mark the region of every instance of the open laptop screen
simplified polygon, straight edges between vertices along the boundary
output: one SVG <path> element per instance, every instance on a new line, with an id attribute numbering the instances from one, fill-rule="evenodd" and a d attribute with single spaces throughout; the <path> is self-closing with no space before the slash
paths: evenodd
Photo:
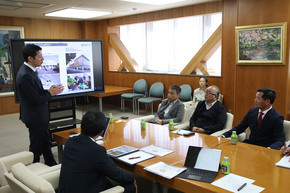
<path id="1" fill-rule="evenodd" d="M 189 146 L 189 147 L 185 163 L 186 168 L 187 167 L 193 167 L 193 168 L 205 170 L 218 172 L 221 155 L 221 150 L 208 148 L 199 147 L 193 146 Z"/>
<path id="2" fill-rule="evenodd" d="M 95 140 L 100 140 L 104 138 L 105 135 L 110 122 L 110 118 L 106 117 L 106 126 L 101 135 L 97 137 L 97 139 Z"/>

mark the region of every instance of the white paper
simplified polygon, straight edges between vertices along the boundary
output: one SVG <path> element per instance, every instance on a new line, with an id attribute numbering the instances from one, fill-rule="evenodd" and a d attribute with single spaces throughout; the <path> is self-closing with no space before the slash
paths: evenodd
<path id="1" fill-rule="evenodd" d="M 144 168 L 144 169 L 148 171 L 156 174 L 166 178 L 169 179 L 171 179 L 176 176 L 180 173 L 184 171 L 187 168 L 181 167 L 177 167 L 166 164 L 163 162 L 159 162 L 155 164 L 154 164 Z"/>
<path id="2" fill-rule="evenodd" d="M 173 152 L 173 150 L 171 150 L 159 147 L 154 145 L 150 145 L 150 146 L 145 147 L 139 150 L 155 155 L 156 155 L 161 157 Z"/>
<path id="3" fill-rule="evenodd" d="M 154 155 L 146 153 L 147 152 L 138 151 L 137 152 L 128 154 L 129 155 L 122 156 L 118 158 L 118 159 L 131 165 L 135 164 L 148 159 L 155 157 Z"/>
<path id="4" fill-rule="evenodd" d="M 183 129 L 179 130 L 171 131 L 171 133 L 182 135 L 185 135 L 191 133 L 191 131 L 187 130 L 181 130 Z"/>
<path id="5" fill-rule="evenodd" d="M 214 185 L 224 189 L 232 192 L 243 193 L 258 193 L 264 190 L 265 188 L 257 186 L 252 184 L 255 180 L 254 180 L 240 176 L 231 173 L 211 183 Z M 244 183 L 248 183 L 247 184 L 242 190 L 238 191 L 237 191 Z"/>
<path id="6" fill-rule="evenodd" d="M 290 156 L 286 156 L 286 154 L 280 161 L 276 163 L 276 166 L 285 167 L 286 168 L 290 168 Z"/>

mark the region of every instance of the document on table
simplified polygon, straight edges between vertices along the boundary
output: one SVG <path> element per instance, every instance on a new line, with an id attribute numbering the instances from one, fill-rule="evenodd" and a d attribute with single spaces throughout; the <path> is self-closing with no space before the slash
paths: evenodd
<path id="1" fill-rule="evenodd" d="M 119 157 L 117 158 L 120 160 L 128 164 L 132 165 L 143 161 L 154 157 L 156 156 L 142 151 L 136 151 L 138 152 L 131 153 L 127 155 Z"/>
<path id="2" fill-rule="evenodd" d="M 144 168 L 144 169 L 148 171 L 156 174 L 166 178 L 169 179 L 170 179 L 176 176 L 180 173 L 184 171 L 187 168 L 181 167 L 177 167 L 166 164 L 163 162 L 159 162 L 155 164 L 154 164 Z"/>
<path id="3" fill-rule="evenodd" d="M 145 147 L 139 150 L 155 155 L 158 156 L 162 157 L 160 156 L 164 156 L 175 151 L 159 147 L 154 145 L 150 145 L 150 146 Z"/>
<path id="4" fill-rule="evenodd" d="M 286 156 L 286 154 L 280 161 L 276 163 L 276 166 L 285 167 L 286 168 L 290 168 L 290 156 Z"/>
<path id="5" fill-rule="evenodd" d="M 254 180 L 240 176 L 231 173 L 211 183 L 214 185 L 229 191 L 237 193 L 258 193 L 262 192 L 265 188 L 257 186 L 252 184 L 255 180 Z M 244 184 L 246 183 L 246 184 L 239 192 L 238 189 Z"/>

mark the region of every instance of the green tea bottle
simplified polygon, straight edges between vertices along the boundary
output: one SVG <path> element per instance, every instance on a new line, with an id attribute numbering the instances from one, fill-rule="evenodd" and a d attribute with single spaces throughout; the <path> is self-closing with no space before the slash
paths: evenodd
<path id="1" fill-rule="evenodd" d="M 231 137 L 231 144 L 237 144 L 237 136 L 236 131 L 233 131 Z"/>
<path id="2" fill-rule="evenodd" d="M 224 157 L 222 164 L 222 173 L 225 174 L 229 174 L 230 172 L 230 165 L 229 158 L 228 157 Z"/>

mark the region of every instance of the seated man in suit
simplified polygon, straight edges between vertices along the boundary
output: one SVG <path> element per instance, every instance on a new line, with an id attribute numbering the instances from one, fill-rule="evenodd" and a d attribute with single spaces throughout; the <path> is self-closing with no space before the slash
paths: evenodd
<path id="1" fill-rule="evenodd" d="M 173 121 L 175 123 L 181 122 L 183 118 L 184 112 L 184 104 L 178 99 L 180 95 L 181 89 L 180 87 L 176 85 L 172 85 L 169 89 L 168 94 L 168 98 L 162 101 L 162 102 L 153 120 L 154 123 L 159 124 L 168 124 L 171 118 Z"/>
<path id="2" fill-rule="evenodd" d="M 223 134 L 222 136 L 227 138 L 231 136 L 232 131 L 236 131 L 237 135 L 245 131 L 249 127 L 251 132 L 249 138 L 244 141 L 244 142 L 256 145 L 267 147 L 274 149 L 279 149 L 284 144 L 285 138 L 284 126 L 283 125 L 284 117 L 271 106 L 275 100 L 276 96 L 276 91 L 269 88 L 262 88 L 257 90 L 256 96 L 254 102 L 255 107 L 250 109 L 241 122 L 238 126 Z"/>
<path id="3" fill-rule="evenodd" d="M 189 130 L 200 133 L 211 134 L 215 132 L 223 129 L 226 123 L 227 117 L 226 110 L 224 106 L 218 101 L 218 99 L 220 92 L 219 88 L 215 85 L 212 85 L 205 90 L 205 100 L 198 103 L 196 108 L 190 120 L 190 125 Z"/>
<path id="4" fill-rule="evenodd" d="M 94 110 L 90 110 L 83 116 L 81 124 L 81 133 L 80 135 L 69 138 L 65 145 L 59 182 L 59 193 L 78 193 L 82 192 L 87 193 L 94 193 L 106 190 L 113 186 L 107 178 L 109 178 L 121 184 L 127 193 L 135 193 L 137 188 L 134 178 L 130 177 L 127 173 L 118 168 L 107 154 L 106 149 L 102 146 L 98 145 L 94 140 L 100 135 L 101 135 L 106 125 L 106 119 L 103 113 Z"/>

